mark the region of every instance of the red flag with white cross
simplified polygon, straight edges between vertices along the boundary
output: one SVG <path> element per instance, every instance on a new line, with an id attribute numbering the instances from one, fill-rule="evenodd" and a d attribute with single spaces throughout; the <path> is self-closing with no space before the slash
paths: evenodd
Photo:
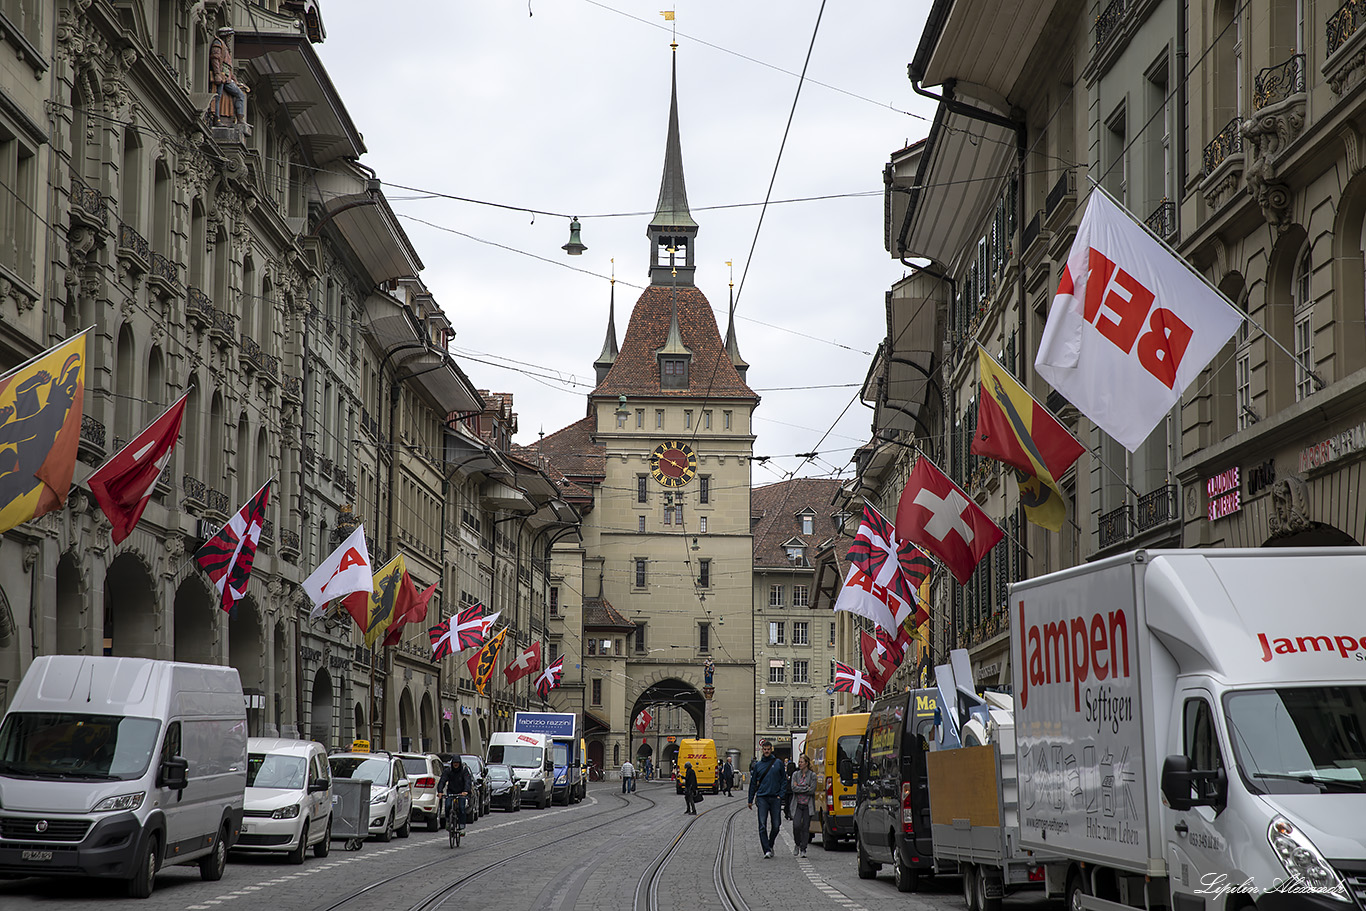
<path id="1" fill-rule="evenodd" d="M 885 649 L 881 648 L 877 637 L 870 635 L 867 630 L 860 630 L 860 647 L 863 657 L 865 671 L 876 692 L 881 692 L 900 662 L 899 656 L 894 656 Z"/>
<path id="2" fill-rule="evenodd" d="M 1035 362 L 1036 371 L 1093 422 L 1130 451 L 1135 451 L 1173 408 L 1189 386 L 1240 326 L 1245 316 L 1101 190 L 1092 191 L 1045 325 Z"/>
<path id="3" fill-rule="evenodd" d="M 504 673 L 509 684 L 539 670 L 541 665 L 541 646 L 539 641 L 533 642 L 530 647 L 521 653 L 504 668 Z"/>
<path id="4" fill-rule="evenodd" d="M 917 460 L 899 500 L 896 516 L 897 535 L 923 547 L 945 564 L 960 584 L 965 584 L 981 561 L 1004 536 L 1003 530 L 993 521 L 949 478 L 927 458 L 921 455 Z"/>

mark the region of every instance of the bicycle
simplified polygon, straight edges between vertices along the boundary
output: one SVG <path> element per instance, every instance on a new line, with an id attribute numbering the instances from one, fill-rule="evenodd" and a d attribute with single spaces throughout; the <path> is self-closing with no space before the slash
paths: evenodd
<path id="1" fill-rule="evenodd" d="M 463 821 L 465 817 L 468 798 L 464 795 L 452 795 L 446 798 L 445 810 L 447 830 L 451 849 L 459 847 L 464 831 Z M 457 800 L 459 801 L 458 809 L 454 804 Z"/>

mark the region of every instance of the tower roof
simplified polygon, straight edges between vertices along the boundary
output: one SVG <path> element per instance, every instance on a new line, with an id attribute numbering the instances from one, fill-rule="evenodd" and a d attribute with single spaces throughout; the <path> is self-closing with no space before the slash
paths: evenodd
<path id="1" fill-rule="evenodd" d="M 757 401 L 758 397 L 741 378 L 725 349 L 710 305 L 703 293 L 694 286 L 671 287 L 652 285 L 643 292 L 635 305 L 617 357 L 610 370 L 594 391 L 592 396 L 644 395 L 701 399 L 736 398 Z M 662 389 L 658 353 L 666 345 L 675 313 L 680 342 L 691 352 L 692 377 L 689 389 Z"/>
<path id="2" fill-rule="evenodd" d="M 676 52 L 672 59 L 671 86 L 671 99 L 664 165 L 656 213 L 648 228 L 646 233 L 682 228 L 698 228 L 689 212 L 682 159 L 678 113 Z"/>
<path id="3" fill-rule="evenodd" d="M 604 371 L 613 363 L 618 355 L 617 335 L 614 320 L 615 296 L 615 280 L 614 277 L 611 281 L 611 288 L 609 300 L 609 317 L 607 330 L 602 350 L 594 366 Z"/>
<path id="4" fill-rule="evenodd" d="M 741 378 L 745 379 L 745 372 L 749 365 L 740 354 L 738 347 L 738 342 L 735 331 L 735 313 L 734 286 L 732 281 L 730 287 L 730 292 L 728 324 L 724 344 L 726 351 L 734 365 L 740 373 Z"/>

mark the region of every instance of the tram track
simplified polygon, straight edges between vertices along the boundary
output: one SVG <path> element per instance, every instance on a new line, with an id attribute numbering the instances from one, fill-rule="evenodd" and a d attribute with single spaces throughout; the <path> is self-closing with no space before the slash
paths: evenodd
<path id="1" fill-rule="evenodd" d="M 615 822 L 651 810 L 657 802 L 643 795 L 635 800 L 627 800 L 624 796 L 612 794 L 613 798 L 621 801 L 622 806 L 605 809 L 574 820 L 576 826 L 586 822 L 588 826 L 567 833 L 561 828 L 553 829 L 553 835 L 524 850 L 508 855 L 470 871 L 430 892 L 419 901 L 408 907 L 407 911 L 435 911 L 463 887 L 490 872 L 569 838 L 576 837 L 599 827 L 602 823 L 595 821 L 629 807 L 637 807 L 630 812 L 612 817 Z M 379 889 L 432 868 L 450 864 L 453 856 L 466 856 L 483 852 L 546 833 L 540 829 L 477 844 L 465 840 L 466 848 L 442 854 L 438 859 L 409 868 L 352 891 L 320 908 L 316 911 L 337 911 L 364 898 Z M 644 801 L 649 806 L 637 806 Z"/>
<path id="2" fill-rule="evenodd" d="M 658 911 L 660 883 L 670 862 L 676 855 L 693 827 L 714 810 L 708 809 L 683 825 L 669 842 L 645 868 L 636 888 L 632 911 Z M 729 911 L 749 911 L 734 879 L 731 868 L 734 819 L 747 808 L 742 804 L 727 815 L 713 868 L 713 881 L 723 907 Z"/>

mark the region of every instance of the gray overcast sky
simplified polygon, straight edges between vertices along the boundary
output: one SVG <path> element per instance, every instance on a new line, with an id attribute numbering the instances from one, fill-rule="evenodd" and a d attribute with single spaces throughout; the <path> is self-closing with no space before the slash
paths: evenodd
<path id="1" fill-rule="evenodd" d="M 615 257 L 619 339 L 647 276 L 649 248 L 644 231 L 656 204 L 663 159 L 669 97 L 670 35 L 659 0 L 392 0 L 383 16 L 371 0 L 330 0 L 322 6 L 328 35 L 319 52 L 369 150 L 363 161 L 377 170 L 425 265 L 424 280 L 457 329 L 452 352 L 478 387 L 514 393 L 522 445 L 582 418 L 605 328 L 612 261 Z M 689 202 L 700 228 L 696 243 L 697 281 L 725 327 L 729 259 L 734 262 L 740 348 L 763 400 L 756 413 L 756 454 L 775 457 L 753 477 L 763 485 L 802 465 L 792 454 L 811 451 L 855 395 L 885 329 L 884 292 L 905 270 L 882 249 L 881 169 L 892 152 L 927 134 L 932 105 L 912 92 L 906 74 L 930 1 L 840 0 L 826 5 L 772 199 L 863 193 L 872 195 L 769 206 L 750 260 L 760 208 L 705 209 L 764 200 L 821 0 L 777 4 L 724 0 L 685 0 L 677 5 L 680 125 Z M 868 438 L 871 412 L 855 402 L 799 473 L 812 476 L 846 466 L 854 447 Z M 426 197 L 394 185 L 581 217 L 586 254 L 567 257 L 568 219 Z M 780 388 L 832 384 L 841 388 L 784 391 Z"/>

